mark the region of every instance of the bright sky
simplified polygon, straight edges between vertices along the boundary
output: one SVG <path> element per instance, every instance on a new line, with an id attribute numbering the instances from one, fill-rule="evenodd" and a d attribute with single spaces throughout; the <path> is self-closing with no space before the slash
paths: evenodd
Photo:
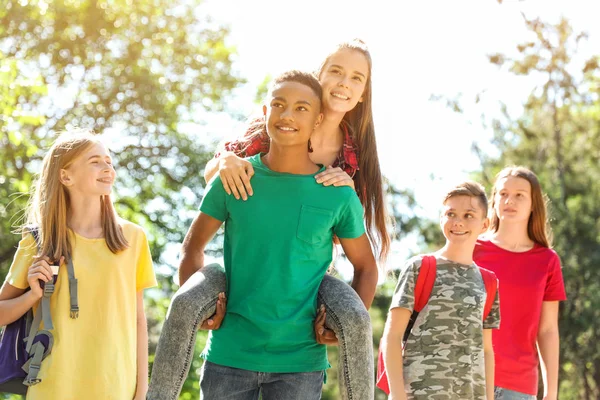
<path id="1" fill-rule="evenodd" d="M 487 144 L 489 137 L 478 122 L 481 111 L 491 115 L 499 111 L 499 101 L 507 102 L 512 112 L 517 113 L 536 82 L 532 79 L 515 77 L 489 64 L 485 55 L 497 52 L 515 54 L 517 45 L 527 39 L 521 11 L 528 17 L 542 16 L 544 20 L 555 21 L 562 14 L 571 20 L 576 30 L 586 30 L 591 38 L 580 47 L 583 54 L 593 54 L 593 44 L 599 49 L 600 30 L 587 1 L 504 1 L 503 5 L 493 1 L 431 1 L 407 2 L 340 0 L 307 0 L 300 2 L 284 2 L 277 0 L 206 0 L 200 10 L 214 18 L 215 22 L 230 25 L 229 43 L 237 48 L 239 55 L 234 67 L 250 82 L 242 89 L 237 91 L 230 108 L 243 115 L 249 115 L 258 109 L 253 103 L 257 85 L 268 75 L 294 68 L 313 70 L 336 43 L 356 37 L 362 38 L 369 45 L 373 60 L 373 110 L 382 172 L 398 186 L 414 188 L 422 199 L 426 215 L 436 215 L 438 199 L 434 192 L 438 185 L 431 185 L 430 175 L 449 184 L 465 178 L 468 171 L 479 169 L 479 162 L 470 149 L 474 139 Z M 433 93 L 453 97 L 462 92 L 469 114 L 465 116 L 457 115 L 440 103 L 428 100 Z M 237 125 L 221 116 L 215 116 L 208 128 L 218 138 L 240 134 Z M 474 95 L 485 90 L 483 101 L 476 109 L 473 105 Z"/>
<path id="2" fill-rule="evenodd" d="M 253 103 L 257 86 L 265 77 L 292 68 L 313 70 L 336 43 L 359 36 L 369 45 L 373 60 L 373 110 L 382 172 L 398 186 L 415 189 L 424 216 L 436 218 L 439 208 L 439 199 L 446 185 L 465 179 L 470 171 L 479 169 L 479 162 L 471 151 L 472 141 L 489 144 L 490 133 L 481 128 L 480 115 L 483 111 L 489 116 L 498 113 L 500 100 L 509 105 L 509 111 L 518 115 L 522 103 L 536 84 L 533 78 L 519 78 L 498 69 L 487 61 L 486 55 L 497 52 L 514 55 L 518 44 L 528 39 L 521 12 L 529 18 L 541 16 L 544 21 L 555 22 L 562 14 L 570 20 L 576 31 L 586 30 L 591 36 L 580 48 L 583 60 L 599 49 L 600 28 L 597 23 L 598 10 L 590 10 L 590 1 L 504 1 L 503 5 L 491 0 L 398 2 L 386 0 L 305 0 L 301 2 L 287 2 L 279 0 L 206 0 L 199 11 L 210 15 L 216 21 L 230 26 L 229 44 L 234 45 L 240 53 L 234 66 L 250 83 L 238 91 L 229 107 L 242 115 L 249 115 L 257 110 Z M 208 132 L 216 138 L 240 134 L 244 127 L 224 116 L 209 116 Z M 428 100 L 433 93 L 453 97 L 463 92 L 464 104 L 468 107 L 466 116 L 455 114 L 441 103 Z M 473 107 L 475 95 L 485 89 L 482 103 Z"/>

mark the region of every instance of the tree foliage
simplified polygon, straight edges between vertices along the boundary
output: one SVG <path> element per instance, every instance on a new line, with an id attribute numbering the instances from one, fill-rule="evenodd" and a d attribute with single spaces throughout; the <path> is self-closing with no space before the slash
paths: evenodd
<path id="1" fill-rule="evenodd" d="M 483 167 L 480 177 L 490 187 L 495 174 L 506 165 L 523 165 L 535 171 L 548 197 L 551 223 L 554 233 L 554 248 L 561 257 L 568 300 L 561 304 L 559 325 L 561 334 L 560 399 L 600 399 L 600 326 L 596 322 L 600 315 L 600 271 L 597 267 L 600 261 L 600 182 L 600 71 L 598 54 L 580 65 L 575 61 L 579 42 L 586 38 L 586 33 L 576 33 L 564 17 L 556 25 L 537 20 L 524 19 L 532 39 L 518 45 L 514 55 L 494 54 L 489 56 L 489 61 L 516 75 L 526 75 L 541 78 L 542 85 L 535 88 L 524 104 L 523 114 L 515 118 L 509 115 L 505 106 L 501 106 L 503 116 L 492 121 L 493 143 L 499 151 L 499 156 L 487 156 L 481 153 Z"/>
<path id="2" fill-rule="evenodd" d="M 123 216 L 143 225 L 150 231 L 153 253 L 158 258 L 168 242 L 180 242 L 189 221 L 186 211 L 197 205 L 203 185 L 201 169 L 210 155 L 199 132 L 184 134 L 181 127 L 187 122 L 201 122 L 202 111 L 223 110 L 224 98 L 242 80 L 231 67 L 235 49 L 224 44 L 229 30 L 200 15 L 197 2 L 173 2 L 164 0 L 122 1 L 89 0 L 85 1 L 8 1 L 0 12 L 0 72 L 2 152 L 0 167 L 0 193 L 15 200 L 8 205 L 3 202 L 0 212 L 3 217 L 0 250 L 0 268 L 5 273 L 18 237 L 10 234 L 10 227 L 20 220 L 9 218 L 22 210 L 27 197 L 13 194 L 27 192 L 42 153 L 59 131 L 70 125 L 92 128 L 97 132 L 107 133 L 116 154 L 118 177 L 118 210 Z"/>

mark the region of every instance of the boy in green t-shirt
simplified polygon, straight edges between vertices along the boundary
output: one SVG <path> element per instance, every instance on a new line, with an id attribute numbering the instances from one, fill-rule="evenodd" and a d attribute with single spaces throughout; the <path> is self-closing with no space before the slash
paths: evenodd
<path id="1" fill-rule="evenodd" d="M 314 176 L 325 169 L 310 161 L 308 149 L 311 132 L 321 121 L 321 86 L 311 74 L 291 70 L 277 78 L 264 106 L 266 130 L 271 139 L 270 152 L 249 158 L 255 172 L 253 179 L 254 196 L 243 202 L 226 195 L 219 177 L 212 180 L 205 191 L 199 214 L 184 241 L 180 273 L 184 281 L 205 264 L 203 250 L 225 221 L 224 259 L 227 281 L 227 310 L 219 329 L 211 332 L 202 356 L 205 360 L 201 381 L 202 399 L 255 399 L 261 393 L 263 399 L 320 399 L 325 369 L 328 365 L 325 345 L 316 343 L 313 322 L 317 314 L 317 294 L 319 286 L 332 260 L 333 234 L 338 237 L 346 255 L 355 269 L 355 290 L 367 305 L 372 301 L 378 270 L 364 229 L 362 205 L 352 188 L 324 186 L 316 183 Z"/>

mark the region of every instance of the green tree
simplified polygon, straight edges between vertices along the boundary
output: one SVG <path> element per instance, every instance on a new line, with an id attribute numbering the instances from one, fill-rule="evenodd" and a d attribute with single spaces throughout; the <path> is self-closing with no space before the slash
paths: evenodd
<path id="1" fill-rule="evenodd" d="M 200 16 L 195 2 L 145 1 L 89 1 L 78 2 L 9 1 L 0 13 L 0 45 L 3 67 L 6 76 L 0 83 L 11 95 L 1 100 L 8 103 L 3 112 L 2 128 L 3 154 L 0 172 L 7 192 L 25 192 L 31 180 L 31 173 L 37 164 L 30 162 L 41 157 L 39 149 L 46 148 L 57 132 L 69 125 L 94 128 L 98 133 L 109 129 L 119 140 L 114 146 L 119 167 L 119 212 L 150 229 L 154 253 L 157 259 L 167 242 L 179 242 L 190 219 L 184 213 L 197 203 L 203 183 L 201 169 L 209 156 L 200 133 L 186 134 L 182 133 L 182 122 L 199 122 L 202 111 L 223 110 L 222 97 L 243 80 L 237 76 L 231 65 L 235 49 L 223 43 L 229 31 Z M 6 236 L 2 244 L 0 264 L 5 272 L 16 237 Z M 12 203 L 6 213 L 15 213 L 22 208 L 26 196 Z M 3 236 L 8 234 L 7 218 L 3 218 Z"/>
<path id="2" fill-rule="evenodd" d="M 37 153 L 37 147 L 31 138 L 21 132 L 19 127 L 26 126 L 34 129 L 44 122 L 43 116 L 28 112 L 19 102 L 20 98 L 32 101 L 46 95 L 46 88 L 42 81 L 40 76 L 23 77 L 19 74 L 16 60 L 8 59 L 0 53 L 0 133 L 0 157 L 1 161 L 0 184 L 0 246 L 0 260 L 10 260 L 15 250 L 15 237 L 11 232 L 11 224 L 18 221 L 9 211 L 16 208 L 10 204 L 22 205 L 27 198 L 19 197 L 19 193 L 26 193 L 31 184 L 31 174 L 27 172 L 28 160 Z M 0 277 L 4 277 L 6 271 L 1 268 L 7 264 L 0 262 Z"/>

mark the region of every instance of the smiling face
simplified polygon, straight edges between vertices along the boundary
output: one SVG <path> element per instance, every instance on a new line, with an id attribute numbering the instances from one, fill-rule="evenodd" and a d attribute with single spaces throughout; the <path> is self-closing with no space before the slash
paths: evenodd
<path id="1" fill-rule="evenodd" d="M 478 236 L 486 230 L 489 224 L 484 207 L 478 199 L 474 197 L 463 195 L 449 197 L 445 202 L 440 221 L 440 225 L 445 238 L 450 244 L 469 245 L 474 246 Z"/>
<path id="2" fill-rule="evenodd" d="M 342 48 L 330 56 L 319 74 L 319 80 L 323 89 L 323 108 L 325 112 L 338 112 L 345 113 L 353 109 L 362 99 L 365 88 L 370 77 L 370 70 L 368 61 L 364 54 L 360 51 L 347 48 Z"/>
<path id="3" fill-rule="evenodd" d="M 500 221 L 514 221 L 525 222 L 529 220 L 532 210 L 532 205 L 531 184 L 524 178 L 513 176 L 508 176 L 497 181 L 495 186 L 494 201 L 494 211 Z"/>
<path id="4" fill-rule="evenodd" d="M 116 174 L 112 164 L 112 160 L 107 149 L 102 143 L 94 142 L 66 167 L 60 171 L 60 180 L 67 189 L 70 194 L 77 193 L 87 196 L 93 196 L 110 195 Z"/>
<path id="5" fill-rule="evenodd" d="M 285 81 L 275 85 L 270 93 L 268 105 L 264 107 L 267 124 L 267 132 L 274 144 L 285 146 L 296 146 L 301 145 L 308 149 L 307 144 L 314 129 L 322 120 L 321 107 L 321 101 L 313 89 L 302 83 L 291 81 Z"/>

